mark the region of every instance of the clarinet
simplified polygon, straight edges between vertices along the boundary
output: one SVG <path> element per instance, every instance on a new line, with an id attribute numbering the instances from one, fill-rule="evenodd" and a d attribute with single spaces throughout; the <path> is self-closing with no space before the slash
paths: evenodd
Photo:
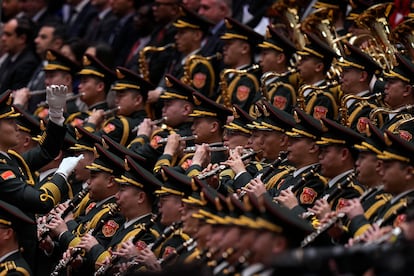
<path id="1" fill-rule="evenodd" d="M 147 247 L 153 252 L 166 240 L 177 230 L 182 227 L 183 222 L 182 221 L 179 221 L 175 222 L 164 230 L 164 232 L 151 244 Z M 132 270 L 136 268 L 141 265 L 143 265 L 141 263 L 134 260 L 127 262 L 127 267 L 125 273 L 128 273 L 134 271 Z"/>
<path id="2" fill-rule="evenodd" d="M 222 274 L 219 272 L 222 272 L 227 275 L 229 274 L 231 275 L 235 273 L 244 269 L 248 264 L 247 260 L 252 254 L 250 250 L 246 250 L 237 260 L 237 262 L 233 265 L 228 265 L 221 270 L 215 273 L 216 274 Z"/>
<path id="3" fill-rule="evenodd" d="M 326 223 L 321 226 L 315 231 L 310 234 L 303 239 L 301 243 L 301 247 L 303 248 L 309 245 L 310 244 L 318 237 L 323 233 L 333 226 L 337 221 L 345 216 L 345 214 L 341 212 L 340 212 L 327 221 Z"/>
<path id="4" fill-rule="evenodd" d="M 306 184 L 312 177 L 318 173 L 321 167 L 321 165 L 320 164 L 316 164 L 311 167 L 311 169 L 307 173 L 303 174 L 300 180 L 296 184 L 289 187 L 288 189 L 289 189 L 294 193 L 296 192 Z"/>
<path id="5" fill-rule="evenodd" d="M 173 259 L 174 261 L 174 258 L 180 255 L 185 251 L 189 251 L 197 245 L 197 243 L 195 239 L 194 238 L 190 238 L 190 239 L 186 241 L 178 247 L 177 248 L 175 251 L 168 255 L 167 256 L 164 260 L 164 258 L 160 258 L 158 261 L 158 263 L 162 266 L 164 266 L 170 264 Z"/>
<path id="6" fill-rule="evenodd" d="M 84 250 L 78 247 L 74 247 L 71 251 L 71 253 L 70 257 L 65 260 L 66 259 L 61 259 L 51 274 L 51 276 L 56 276 L 60 274 L 63 270 L 67 268 L 67 266 L 71 264 Z M 119 212 L 119 208 L 117 204 L 115 203 L 116 204 L 111 204 L 110 203 L 108 212 L 101 218 L 95 227 L 90 229 L 87 234 L 96 235 L 99 230 L 103 227 L 109 217 L 113 216 L 114 214 Z"/>
<path id="7" fill-rule="evenodd" d="M 85 188 L 81 190 L 78 194 L 69 201 L 68 206 L 60 215 L 61 219 L 65 219 L 69 213 L 73 211 L 80 203 L 83 199 L 88 193 L 90 188 L 86 187 Z M 48 215 L 47 219 L 45 224 L 42 224 L 39 228 L 39 232 L 40 240 L 42 240 L 46 238 L 50 231 L 51 230 L 45 226 L 55 217 L 52 215 Z"/>
<path id="8" fill-rule="evenodd" d="M 283 151 L 281 152 L 280 152 L 278 157 L 267 169 L 267 171 L 262 174 L 261 179 L 264 180 L 271 174 L 273 170 L 279 167 L 282 162 L 282 161 L 286 159 L 288 155 L 288 153 L 287 151 Z"/>
<path id="9" fill-rule="evenodd" d="M 221 172 L 229 167 L 228 165 L 222 165 L 224 164 L 220 165 L 214 169 L 212 169 L 212 170 L 202 174 L 200 174 L 196 177 L 200 180 L 203 180 L 213 176 Z M 258 153 L 258 151 L 256 151 L 250 150 L 250 151 L 246 153 L 241 156 L 241 160 L 244 161 L 252 157 Z"/>
<path id="10" fill-rule="evenodd" d="M 134 244 L 142 238 L 150 229 L 156 222 L 158 218 L 159 214 L 153 214 L 150 220 L 146 223 L 145 224 L 143 229 L 137 233 L 132 240 Z M 116 255 L 111 255 L 110 260 L 107 264 L 100 266 L 94 274 L 94 276 L 98 276 L 105 275 L 108 270 L 112 267 L 119 261 L 120 257 Z"/>
<path id="11" fill-rule="evenodd" d="M 354 171 L 348 175 L 341 183 L 338 183 L 336 189 L 328 196 L 327 201 L 330 202 L 334 200 L 340 196 L 343 192 L 343 190 L 347 188 L 352 182 L 356 175 L 356 172 Z"/>

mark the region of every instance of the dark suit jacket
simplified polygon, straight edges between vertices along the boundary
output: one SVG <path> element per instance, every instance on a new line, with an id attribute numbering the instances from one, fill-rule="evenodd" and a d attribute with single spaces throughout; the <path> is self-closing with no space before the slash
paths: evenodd
<path id="1" fill-rule="evenodd" d="M 88 41 L 89 42 L 103 42 L 109 44 L 109 39 L 113 30 L 117 23 L 118 19 L 113 13 L 114 12 L 110 11 L 101 19 L 98 19 L 98 14 L 96 14 L 94 18 L 91 21 L 85 34 L 84 39 Z"/>
<path id="2" fill-rule="evenodd" d="M 26 48 L 18 56 L 15 61 L 10 61 L 9 65 L 1 66 L 0 69 L 0 93 L 2 93 L 8 89 L 16 90 L 25 87 L 28 83 L 33 73 L 40 62 L 38 58 L 30 48 Z M 7 58 L 6 60 L 3 62 L 7 62 Z"/>
<path id="3" fill-rule="evenodd" d="M 134 14 L 131 14 L 119 20 L 117 24 L 113 26 L 113 32 L 110 39 L 111 46 L 113 50 L 116 54 L 115 59 L 115 66 L 123 66 L 135 41 L 138 36 L 135 29 L 133 20 Z M 123 24 L 122 24 L 121 20 L 125 20 Z"/>
<path id="4" fill-rule="evenodd" d="M 86 33 L 86 31 L 91 22 L 91 21 L 97 13 L 96 9 L 90 4 L 92 3 L 88 3 L 79 13 L 76 18 L 74 22 L 68 26 L 68 33 L 69 37 L 78 37 L 83 38 Z"/>

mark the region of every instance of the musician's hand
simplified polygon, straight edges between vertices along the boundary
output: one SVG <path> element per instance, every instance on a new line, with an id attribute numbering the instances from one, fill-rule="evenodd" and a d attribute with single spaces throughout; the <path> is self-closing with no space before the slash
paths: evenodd
<path id="1" fill-rule="evenodd" d="M 97 109 L 99 110 L 94 109 L 93 110 L 87 120 L 88 123 L 90 123 L 94 124 L 97 128 L 98 129 L 100 129 L 104 121 L 104 113 L 105 113 L 103 109 Z"/>
<path id="2" fill-rule="evenodd" d="M 80 243 L 76 246 L 83 249 L 88 252 L 90 251 L 92 247 L 98 244 L 98 242 L 95 237 L 88 233 L 82 237 Z"/>
<path id="3" fill-rule="evenodd" d="M 236 175 L 242 172 L 245 172 L 246 170 L 245 164 L 244 163 L 241 158 L 241 154 L 239 150 L 238 151 L 236 146 L 236 149 L 230 151 L 230 155 L 229 159 L 221 163 L 222 164 L 229 166 L 234 172 Z"/>
<path id="4" fill-rule="evenodd" d="M 330 228 L 327 231 L 328 235 L 333 239 L 335 240 L 339 240 L 341 237 L 343 233 L 343 230 L 341 220 L 338 219 L 336 223 Z M 337 212 L 333 211 L 329 212 L 320 220 L 320 226 L 322 226 L 329 222 L 336 217 L 337 217 Z"/>
<path id="5" fill-rule="evenodd" d="M 46 237 L 40 240 L 39 244 L 39 248 L 46 252 L 46 253 L 51 254 L 52 254 L 54 248 L 54 244 L 53 241 L 49 235 L 46 236 Z"/>
<path id="6" fill-rule="evenodd" d="M 14 90 L 12 94 L 13 100 L 13 105 L 18 105 L 24 108 L 26 108 L 30 97 L 30 92 L 28 88 L 23 88 L 15 91 Z"/>
<path id="7" fill-rule="evenodd" d="M 216 175 L 214 175 L 205 179 L 205 180 L 207 184 L 215 189 L 217 189 L 219 186 L 219 178 L 217 173 Z M 208 164 L 206 168 L 199 174 L 202 175 L 217 168 L 220 165 L 216 164 L 210 164 L 212 163 Z"/>
<path id="8" fill-rule="evenodd" d="M 142 135 L 149 137 L 151 137 L 151 136 L 153 132 L 153 125 L 151 119 L 147 118 L 145 118 L 140 124 L 138 127 L 137 136 Z"/>
<path id="9" fill-rule="evenodd" d="M 309 210 L 315 214 L 320 221 L 327 213 L 331 211 L 330 206 L 326 199 L 325 199 L 322 198 L 317 200 L 312 208 L 309 208 Z"/>
<path id="10" fill-rule="evenodd" d="M 133 244 L 131 240 L 129 240 L 124 242 L 123 242 L 115 254 L 125 258 L 128 259 L 137 256 L 139 253 L 139 251 L 137 247 Z"/>
<path id="11" fill-rule="evenodd" d="M 139 263 L 145 264 L 146 267 L 151 270 L 160 270 L 161 268 L 157 261 L 157 259 L 153 252 L 148 248 L 144 248 L 146 249 L 141 250 L 136 258 Z"/>
<path id="12" fill-rule="evenodd" d="M 51 215 L 57 216 L 61 214 L 67 209 L 69 205 L 68 202 L 65 202 L 61 203 L 55 206 L 50 212 L 50 214 L 53 214 Z"/>
<path id="13" fill-rule="evenodd" d="M 63 257 L 64 260 L 68 260 L 71 258 L 73 258 L 69 265 L 73 268 L 78 268 L 82 265 L 83 261 L 83 260 L 82 256 L 78 254 L 74 259 L 72 256 L 74 254 L 74 250 L 76 250 L 76 248 L 74 247 L 70 247 L 64 252 Z"/>
<path id="14" fill-rule="evenodd" d="M 363 207 L 362 206 L 358 198 L 353 198 L 355 199 L 350 199 L 346 200 L 346 204 L 340 211 L 346 214 L 347 216 L 350 220 L 359 215 L 363 215 L 364 213 Z"/>
<path id="15" fill-rule="evenodd" d="M 199 165 L 204 168 L 205 167 L 210 163 L 211 159 L 211 155 L 208 144 L 201 144 L 203 145 L 198 145 L 196 146 L 196 150 L 193 156 L 192 163 L 194 165 Z"/>
<path id="16" fill-rule="evenodd" d="M 279 196 L 274 198 L 276 201 L 289 209 L 291 209 L 295 207 L 299 204 L 297 199 L 296 197 L 291 190 L 287 189 L 281 191 Z"/>
<path id="17" fill-rule="evenodd" d="M 69 230 L 65 222 L 60 216 L 57 216 L 53 218 L 50 223 L 45 226 L 50 229 L 50 234 L 52 238 L 56 238 L 57 237 L 62 233 Z"/>
<path id="18" fill-rule="evenodd" d="M 242 190 L 246 190 L 244 191 L 253 193 L 258 197 L 262 196 L 265 192 L 266 194 L 266 189 L 264 183 L 258 178 L 253 178 L 246 186 L 242 187 Z"/>
<path id="19" fill-rule="evenodd" d="M 148 94 L 147 103 L 156 103 L 158 100 L 162 92 L 162 89 L 158 88 L 156 88 L 156 89 L 148 91 Z"/>
<path id="20" fill-rule="evenodd" d="M 174 156 L 178 155 L 178 153 L 180 146 L 180 135 L 175 133 L 174 134 L 170 134 L 168 137 L 167 143 L 164 149 L 164 154 L 170 154 L 168 155 Z"/>

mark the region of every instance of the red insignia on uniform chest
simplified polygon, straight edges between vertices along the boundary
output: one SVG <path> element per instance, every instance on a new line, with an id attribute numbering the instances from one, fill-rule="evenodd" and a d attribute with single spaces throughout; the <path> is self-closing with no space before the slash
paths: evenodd
<path id="1" fill-rule="evenodd" d="M 324 106 L 315 106 L 314 108 L 313 117 L 316 119 L 326 118 L 326 113 L 327 115 L 328 109 Z"/>
<path id="2" fill-rule="evenodd" d="M 102 233 L 103 233 L 105 237 L 111 237 L 115 234 L 119 227 L 119 224 L 117 223 L 113 220 L 110 220 L 106 222 L 102 229 Z"/>
<path id="3" fill-rule="evenodd" d="M 105 126 L 104 126 L 103 130 L 105 133 L 109 133 L 115 130 L 116 128 L 113 124 L 109 123 Z"/>
<path id="4" fill-rule="evenodd" d="M 146 248 L 147 246 L 147 244 L 143 241 L 140 240 L 136 242 L 135 245 L 137 249 L 141 251 L 142 250 Z"/>
<path id="5" fill-rule="evenodd" d="M 287 98 L 282 96 L 275 96 L 273 100 L 273 106 L 274 106 L 279 109 L 284 110 L 286 108 Z"/>
<path id="6" fill-rule="evenodd" d="M 369 119 L 366 117 L 360 117 L 358 120 L 356 127 L 359 133 L 366 133 L 367 129 L 367 127 Z"/>
<path id="7" fill-rule="evenodd" d="M 347 200 L 343 198 L 341 198 L 338 200 L 338 204 L 337 205 L 336 210 L 339 210 L 346 206 L 347 206 L 347 202 L 346 202 Z"/>
<path id="8" fill-rule="evenodd" d="M 300 199 L 301 203 L 306 204 L 312 204 L 316 198 L 318 194 L 314 189 L 307 187 L 305 187 L 302 192 L 300 196 Z"/>
<path id="9" fill-rule="evenodd" d="M 207 77 L 206 74 L 202 73 L 199 72 L 199 73 L 194 74 L 193 78 L 192 83 L 195 88 L 200 89 L 204 87 L 206 82 Z"/>
<path id="10" fill-rule="evenodd" d="M 13 171 L 9 170 L 7 171 L 6 171 L 2 173 L 0 174 L 2 175 L 0 175 L 3 180 L 6 180 L 16 178 L 15 173 L 14 175 Z"/>
<path id="11" fill-rule="evenodd" d="M 406 214 L 401 214 L 397 216 L 394 221 L 393 224 L 394 227 L 399 227 L 401 224 L 402 223 L 406 221 Z"/>
<path id="12" fill-rule="evenodd" d="M 188 159 L 186 160 L 181 164 L 181 168 L 184 170 L 187 170 L 192 164 L 192 159 Z"/>
<path id="13" fill-rule="evenodd" d="M 85 214 L 87 214 L 91 209 L 95 207 L 96 203 L 95 202 L 91 202 L 87 207 L 85 210 Z"/>
<path id="14" fill-rule="evenodd" d="M 155 136 L 151 139 L 150 144 L 151 147 L 155 149 L 159 147 L 160 147 L 159 141 L 163 138 L 161 137 L 157 135 L 158 136 Z"/>
<path id="15" fill-rule="evenodd" d="M 175 252 L 175 248 L 171 247 L 172 246 L 167 246 L 164 251 L 162 258 L 164 259 L 169 255 Z"/>
<path id="16" fill-rule="evenodd" d="M 237 100 L 242 101 L 243 101 L 247 100 L 248 97 L 250 92 L 250 88 L 248 86 L 242 85 L 237 88 L 236 95 Z"/>

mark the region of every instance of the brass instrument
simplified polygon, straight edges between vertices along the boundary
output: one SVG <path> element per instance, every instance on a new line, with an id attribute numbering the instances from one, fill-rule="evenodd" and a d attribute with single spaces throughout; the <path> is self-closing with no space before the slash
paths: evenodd
<path id="1" fill-rule="evenodd" d="M 203 180 L 213 176 L 228 168 L 228 166 L 226 165 L 222 164 L 220 165 L 214 169 L 202 174 L 200 174 L 196 177 L 200 180 Z M 257 151 L 249 150 L 247 152 L 241 156 L 241 160 L 243 161 L 248 159 L 252 157 L 258 153 Z"/>
<path id="2" fill-rule="evenodd" d="M 306 108 L 305 93 L 308 89 L 318 92 L 318 91 L 323 92 L 338 85 L 339 83 L 335 80 L 331 82 L 324 86 L 316 86 L 309 84 L 305 84 L 300 87 L 298 91 L 297 104 L 298 107 L 303 110 L 309 114 L 310 111 L 307 111 Z"/>
<path id="3" fill-rule="evenodd" d="M 390 41 L 394 43 L 395 44 L 402 44 L 405 52 L 411 56 L 411 60 L 413 60 L 412 52 L 410 55 L 410 51 L 414 51 L 414 18 L 410 18 L 402 22 L 395 27 L 391 32 L 390 37 Z"/>
<path id="4" fill-rule="evenodd" d="M 197 135 L 192 135 L 190 136 L 186 136 L 180 137 L 179 141 L 191 141 L 197 139 Z M 168 141 L 168 137 L 166 138 L 161 138 L 158 142 L 158 144 L 166 144 Z"/>
<path id="5" fill-rule="evenodd" d="M 248 74 L 251 72 L 258 70 L 261 67 L 257 64 L 254 64 L 249 67 L 245 69 L 240 70 L 231 68 L 229 69 L 224 69 L 220 74 L 220 81 L 219 86 L 220 84 L 221 95 L 224 106 L 230 109 L 232 108 L 231 96 L 228 90 L 227 76 L 231 74 L 236 74 L 241 76 L 244 75 Z M 256 85 L 259 87 L 259 84 Z"/>
<path id="6" fill-rule="evenodd" d="M 349 94 L 348 95 L 344 95 L 341 99 L 341 104 L 339 110 L 339 111 L 341 115 L 341 124 L 345 126 L 350 126 L 350 122 L 348 120 L 348 111 L 347 102 L 351 100 L 357 100 L 361 102 L 364 106 L 368 105 L 370 100 L 375 99 L 379 101 L 381 101 L 384 95 L 381 93 L 378 93 L 367 96 L 361 96 Z"/>
<path id="7" fill-rule="evenodd" d="M 377 45 L 382 48 L 376 50 L 382 50 L 383 56 L 377 57 L 377 62 L 381 65 L 385 65 L 385 69 L 391 70 L 397 63 L 396 56 L 397 51 L 391 43 L 389 39 L 390 33 L 390 27 L 387 21 L 387 17 L 390 15 L 393 8 L 393 3 L 380 3 L 382 4 L 377 4 L 367 9 L 361 14 L 359 16 L 356 21 L 358 25 L 367 29 L 370 31 L 375 41 L 375 46 Z M 373 56 L 374 60 L 376 57 Z"/>
<path id="8" fill-rule="evenodd" d="M 379 107 L 374 109 L 370 112 L 369 117 L 370 121 L 374 123 L 377 127 L 378 126 L 378 122 L 377 118 L 379 114 L 395 114 L 405 111 L 403 112 L 413 113 L 414 111 L 414 105 L 406 105 L 399 108 L 393 109 L 391 109 L 387 107 Z"/>
<path id="9" fill-rule="evenodd" d="M 209 146 L 209 151 L 211 152 L 215 152 L 228 151 L 229 149 L 229 147 L 225 146 Z M 195 146 L 189 146 L 191 147 L 187 147 L 182 151 L 185 153 L 194 153 L 196 151 L 197 147 Z"/>
<path id="10" fill-rule="evenodd" d="M 260 90 L 263 98 L 265 98 L 268 102 L 270 99 L 270 97 L 268 93 L 267 87 L 267 83 L 266 83 L 269 79 L 276 78 L 281 78 L 289 75 L 294 73 L 298 71 L 298 69 L 296 68 L 290 68 L 289 70 L 283 73 L 279 73 L 271 71 L 263 74 L 260 80 L 261 84 Z"/>
<path id="11" fill-rule="evenodd" d="M 170 48 L 175 48 L 175 44 L 174 43 L 170 43 L 161 47 L 149 46 L 144 47 L 139 53 L 138 61 L 139 69 L 143 79 L 147 80 L 145 81 L 150 81 L 149 73 L 149 66 L 146 55 L 150 52 L 160 52 Z"/>
<path id="12" fill-rule="evenodd" d="M 191 77 L 191 69 L 195 67 L 198 63 L 205 61 L 203 62 L 209 62 L 214 59 L 219 60 L 223 59 L 222 58 L 222 53 L 218 52 L 213 55 L 206 57 L 199 55 L 192 55 L 185 60 L 185 62 L 183 66 L 184 74 L 182 80 L 182 82 L 190 86 L 192 86 L 193 85 Z M 209 72 L 212 78 L 212 83 L 215 83 L 215 73 L 216 72 L 213 71 Z"/>

